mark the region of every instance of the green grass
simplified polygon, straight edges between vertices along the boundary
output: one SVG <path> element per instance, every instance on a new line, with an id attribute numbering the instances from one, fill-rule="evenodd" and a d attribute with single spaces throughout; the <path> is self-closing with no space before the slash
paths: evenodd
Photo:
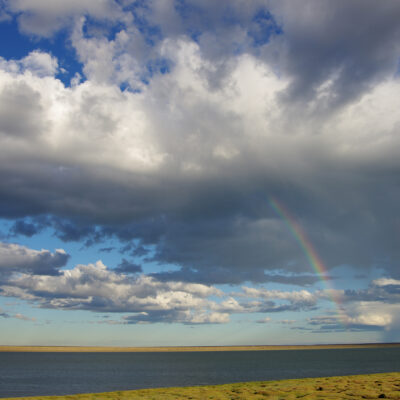
<path id="1" fill-rule="evenodd" d="M 346 376 L 323 378 L 314 378 L 259 382 L 251 382 L 222 385 L 152 389 L 76 395 L 27 397 L 22 399 L 37 400 L 119 400 L 142 399 L 168 400 L 177 399 L 228 399 L 232 400 L 259 399 L 350 399 L 377 399 L 381 398 L 394 399 L 400 399 L 400 372 L 380 374 Z"/>

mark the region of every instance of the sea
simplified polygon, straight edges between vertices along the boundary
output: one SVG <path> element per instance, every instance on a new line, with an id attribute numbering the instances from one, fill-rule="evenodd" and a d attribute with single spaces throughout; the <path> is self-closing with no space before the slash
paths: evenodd
<path id="1" fill-rule="evenodd" d="M 400 347 L 387 348 L 288 350 L 260 351 L 184 352 L 90 353 L 66 353 L 0 352 L 0 397 L 12 397 L 75 394 L 163 387 L 205 385 L 209 385 L 250 381 L 275 380 L 295 378 L 335 376 L 400 371 Z"/>

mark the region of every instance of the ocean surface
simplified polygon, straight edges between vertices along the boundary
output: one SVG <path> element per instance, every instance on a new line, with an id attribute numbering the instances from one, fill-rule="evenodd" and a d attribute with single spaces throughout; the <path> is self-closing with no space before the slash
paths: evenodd
<path id="1" fill-rule="evenodd" d="M 218 384 L 238 382 L 358 374 L 400 371 L 400 348 L 371 348 L 365 349 L 296 350 L 280 351 L 242 351 L 208 352 L 132 353 L 0 353 L 0 397 L 10 397 L 44 395 L 59 395 L 174 386 L 184 386 Z"/>

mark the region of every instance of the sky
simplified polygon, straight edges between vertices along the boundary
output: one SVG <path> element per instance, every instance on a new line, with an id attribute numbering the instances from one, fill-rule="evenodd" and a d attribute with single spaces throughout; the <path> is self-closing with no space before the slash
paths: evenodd
<path id="1" fill-rule="evenodd" d="M 146 0 L 0 0 L 0 343 L 23 345 L 108 345 L 113 346 L 291 344 L 390 342 L 400 341 L 400 2 L 396 0 L 304 0 L 299 4 L 284 0 Z"/>

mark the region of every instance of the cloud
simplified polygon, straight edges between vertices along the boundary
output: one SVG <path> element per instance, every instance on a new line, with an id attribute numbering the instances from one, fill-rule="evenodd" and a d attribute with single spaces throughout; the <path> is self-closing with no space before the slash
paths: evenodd
<path id="1" fill-rule="evenodd" d="M 0 60 L 0 217 L 20 220 L 11 232 L 32 235 L 40 230 L 34 218 L 48 216 L 47 226 L 63 241 L 81 241 L 88 245 L 116 237 L 124 247 L 134 242 L 138 250 L 135 256 L 163 265 L 173 264 L 180 269 L 153 274 L 154 280 L 215 283 L 270 282 L 311 285 L 316 279 L 305 255 L 284 223 L 267 204 L 270 194 L 286 205 L 316 248 L 328 271 L 341 264 L 363 269 L 378 265 L 393 279 L 399 279 L 398 221 L 396 217 L 400 196 L 395 177 L 399 174 L 398 148 L 399 105 L 397 1 L 378 8 L 371 3 L 308 2 L 298 14 L 286 3 L 271 2 L 267 11 L 261 2 L 230 2 L 229 6 L 215 2 L 188 2 L 177 8 L 171 3 L 154 2 L 149 8 L 126 9 L 120 22 L 121 5 L 110 1 L 55 2 L 47 9 L 44 2 L 19 1 L 7 3 L 9 12 L 18 13 L 22 31 L 47 36 L 67 25 L 70 40 L 83 67 L 85 79 L 67 88 L 56 77 L 58 62 L 52 55 L 37 50 L 18 60 Z M 265 44 L 257 30 L 267 28 Z M 234 18 L 226 22 L 227 9 Z"/>
<path id="2" fill-rule="evenodd" d="M 43 128 L 43 109 L 40 104 L 41 94 L 22 82 L 14 85 L 7 85 L 3 86 L 0 95 L 0 104 L 1 108 L 0 115 L 1 120 L 0 125 L 0 136 L 5 140 L 13 139 L 18 141 L 26 138 L 31 141 L 40 134 Z M 22 119 L 21 110 L 24 114 Z"/>
<path id="3" fill-rule="evenodd" d="M 295 274 L 289 275 L 269 274 L 262 271 L 236 271 L 234 276 L 229 276 L 231 269 L 229 268 L 211 268 L 211 266 L 196 270 L 185 268 L 175 271 L 160 272 L 152 273 L 151 276 L 162 281 L 169 281 L 173 280 L 191 282 L 222 284 L 226 283 L 235 284 L 248 280 L 259 283 L 274 283 L 291 284 L 303 286 L 307 286 L 311 285 L 319 280 L 318 277 L 310 275 Z"/>
<path id="4" fill-rule="evenodd" d="M 389 278 L 381 278 L 371 282 L 370 286 L 366 289 L 354 290 L 349 289 L 344 291 L 342 296 L 342 301 L 346 302 L 367 301 L 371 302 L 376 301 L 383 301 L 386 303 L 390 303 L 394 304 L 400 302 L 400 285 L 397 280 Z"/>
<path id="5" fill-rule="evenodd" d="M 294 10 L 290 2 L 271 2 L 273 12 L 282 23 L 284 34 L 281 38 L 280 49 L 275 50 L 282 54 L 282 72 L 291 76 L 291 84 L 284 98 L 291 102 L 306 102 L 313 112 L 323 112 L 342 105 L 357 98 L 362 94 L 369 91 L 376 83 L 388 76 L 393 76 L 397 69 L 397 57 L 399 50 L 398 39 L 400 35 L 400 29 L 396 22 L 400 14 L 399 2 L 389 0 L 382 8 L 373 1 L 335 2 L 310 0 L 305 2 L 301 10 Z M 356 18 L 358 24 L 353 24 Z"/>
<path id="6" fill-rule="evenodd" d="M 272 320 L 271 319 L 270 317 L 265 317 L 265 318 L 258 320 L 255 322 L 263 324 L 264 323 L 268 323 Z"/>
<path id="7" fill-rule="evenodd" d="M 399 217 L 399 112 L 400 103 L 399 56 L 399 1 L 386 0 L 381 6 L 369 0 L 337 2 L 306 0 L 300 10 L 287 1 L 214 1 L 204 0 L 139 2 L 103 0 L 60 1 L 0 0 L 0 22 L 17 19 L 21 33 L 42 40 L 30 42 L 33 50 L 17 59 L 0 59 L 0 216 L 12 221 L 8 239 L 21 235 L 30 238 L 44 230 L 65 242 L 78 241 L 85 246 L 100 245 L 103 252 L 120 251 L 124 258 L 114 270 L 100 262 L 62 270 L 70 257 L 62 250 L 35 250 L 16 244 L 0 243 L 0 282 L 2 295 L 16 297 L 43 308 L 125 314 L 109 323 L 133 324 L 152 323 L 208 324 L 228 322 L 232 314 L 264 313 L 259 323 L 271 322 L 269 313 L 314 312 L 304 327 L 286 318 L 275 322 L 314 332 L 378 331 L 388 340 L 397 340 L 400 327 Z M 287 225 L 267 203 L 270 195 L 286 206 L 318 253 L 329 274 L 338 266 L 350 266 L 366 277 L 371 267 L 383 272 L 366 289 L 312 290 L 319 278 Z M 63 60 L 54 43 L 63 40 L 82 68 L 67 87 L 59 79 Z M 319 311 L 331 301 L 332 293 L 341 303 L 340 315 Z M 269 290 L 259 285 L 273 283 L 296 285 L 308 290 Z M 218 284 L 246 285 L 228 294 L 214 287 Z M 146 276 L 141 268 L 149 262 L 159 270 Z M 0 317 L 29 318 L 19 316 L 0 311 Z M 56 49 L 59 59 L 40 46 Z"/>
<path id="8" fill-rule="evenodd" d="M 103 247 L 105 248 L 100 248 L 99 250 L 100 252 L 109 253 L 113 251 L 114 250 L 116 249 L 113 247 Z"/>
<path id="9" fill-rule="evenodd" d="M 0 286 L 0 295 L 23 299 L 42 308 L 74 310 L 85 310 L 104 313 L 125 313 L 119 323 L 125 324 L 148 323 L 172 323 L 195 324 L 228 323 L 230 314 L 280 312 L 314 308 L 316 304 L 314 297 L 308 291 L 270 291 L 244 287 L 241 291 L 228 294 L 213 286 L 203 284 L 178 281 L 160 281 L 151 276 L 139 273 L 138 267 L 123 260 L 119 268 L 109 270 L 100 260 L 94 264 L 83 265 L 79 264 L 72 269 L 56 270 L 58 274 L 50 275 L 44 268 L 44 260 L 53 260 L 57 266 L 57 256 L 69 257 L 62 251 L 57 251 L 54 255 L 44 249 L 40 252 L 16 245 L 3 245 L 3 261 L 11 270 L 19 273 L 5 275 Z M 5 262 L 10 258 L 12 253 L 14 265 Z M 34 260 L 30 266 L 27 260 L 29 255 Z"/>
<path id="10" fill-rule="evenodd" d="M 18 313 L 14 315 L 14 318 L 19 319 L 25 321 L 36 321 L 36 318 L 29 317 L 19 313 Z"/>
<path id="11" fill-rule="evenodd" d="M 22 235 L 22 236 L 31 237 L 39 233 L 49 226 L 48 218 L 35 218 L 28 220 L 20 219 L 15 221 L 10 229 L 10 233 L 11 237 Z"/>
<path id="12" fill-rule="evenodd" d="M 10 21 L 12 19 L 10 15 L 8 13 L 6 9 L 5 1 L 3 0 L 1 0 L 0 3 L 0 22 Z"/>
<path id="13" fill-rule="evenodd" d="M 209 312 L 196 314 L 191 312 L 179 311 L 173 310 L 175 311 L 159 311 L 151 313 L 151 314 L 144 312 L 133 315 L 127 316 L 123 318 L 123 323 L 128 324 L 158 323 L 168 323 L 175 322 L 192 325 L 195 324 L 220 324 L 229 322 L 229 313 Z"/>
<path id="14" fill-rule="evenodd" d="M 263 274 L 265 269 L 292 273 L 298 283 L 313 283 L 300 275 L 311 268 L 285 226 L 267 205 L 268 193 L 278 192 L 279 197 L 295 215 L 300 216 L 303 226 L 330 267 L 346 262 L 359 265 L 373 262 L 376 254 L 390 252 L 396 257 L 398 250 L 390 243 L 394 226 L 385 211 L 395 207 L 396 191 L 392 191 L 393 202 L 383 208 L 373 190 L 378 186 L 383 190 L 390 183 L 390 176 L 385 177 L 386 163 L 396 165 L 391 132 L 396 124 L 394 108 L 398 82 L 384 83 L 366 98 L 348 108 L 325 125 L 326 135 L 310 138 L 306 135 L 282 136 L 274 130 L 259 137 L 262 125 L 270 123 L 261 109 L 252 104 L 245 108 L 245 84 L 239 77 L 243 68 L 256 83 L 266 79 L 265 87 L 258 84 L 260 95 L 273 111 L 276 106 L 269 82 L 280 87 L 279 80 L 264 67 L 256 66 L 256 60 L 245 56 L 232 73 L 232 83 L 237 89 L 235 97 L 223 90 L 210 94 L 196 68 L 179 61 L 180 67 L 166 77 L 161 77 L 142 94 L 123 93 L 113 87 L 99 87 L 88 81 L 68 90 L 58 82 L 20 73 L 16 76 L 3 71 L 3 101 L 18 103 L 3 121 L 3 130 L 12 140 L 4 141 L 3 182 L 18 181 L 20 185 L 8 185 L 2 201 L 5 215 L 32 215 L 49 212 L 70 217 L 54 220 L 53 226 L 63 240 L 81 240 L 85 237 L 116 236 L 123 240 L 136 239 L 156 247 L 155 260 L 161 263 L 179 264 L 188 279 L 222 279 L 276 281 L 285 279 Z M 162 107 L 149 107 L 152 95 L 179 112 L 180 118 L 173 120 L 171 114 L 162 116 Z M 372 153 L 373 135 L 364 130 L 365 118 L 376 127 L 373 132 L 385 131 L 386 141 L 378 141 Z M 348 131 L 360 132 L 366 151 L 359 153 L 352 143 L 358 135 L 344 135 Z M 177 54 L 187 51 L 202 65 L 201 57 L 196 59 L 196 45 L 182 43 Z M 378 120 L 370 111 L 389 100 L 393 101 Z M 195 119 L 209 102 L 214 103 L 213 110 L 207 105 L 209 125 Z M 229 120 L 233 114 L 248 128 L 238 131 Z M 385 235 L 376 234 L 372 226 L 379 216 Z M 178 94 L 173 91 L 160 92 L 163 85 L 169 88 L 179 81 Z M 373 167 L 382 171 L 379 177 L 362 171 Z M 190 134 L 189 122 L 199 127 L 196 134 Z M 289 160 L 278 170 L 275 166 L 280 158 Z M 359 241 L 351 246 L 348 237 L 358 235 Z M 36 143 L 25 137 L 28 133 L 38 138 Z M 278 180 L 286 182 L 284 191 L 276 184 Z M 352 170 L 353 178 L 349 183 L 344 177 Z M 179 79 L 186 74 L 192 77 L 186 82 Z M 297 146 L 297 154 L 291 154 L 291 146 Z M 325 160 L 315 157 L 322 150 Z M 310 166 L 301 164 L 305 156 Z M 335 213 L 330 219 L 327 209 Z M 229 136 L 225 126 L 232 127 Z M 340 165 L 334 161 L 339 154 Z M 201 140 L 202 147 L 193 144 Z M 171 119 L 167 125 L 162 118 Z M 93 224 L 101 226 L 97 232 Z"/>
<path id="15" fill-rule="evenodd" d="M 260 298 L 268 300 L 273 299 L 286 300 L 297 307 L 312 307 L 316 305 L 317 301 L 317 297 L 313 294 L 306 290 L 296 291 L 284 291 L 274 290 L 260 289 L 247 287 L 243 287 L 243 295 L 252 298 Z"/>
<path id="16" fill-rule="evenodd" d="M 212 296 L 222 296 L 222 292 L 215 288 L 199 284 L 175 282 L 159 282 L 150 277 L 143 275 L 132 278 L 122 273 L 107 269 L 99 260 L 96 264 L 78 265 L 73 269 L 60 271 L 59 276 L 37 275 L 24 273 L 10 278 L 1 285 L 1 295 L 6 296 L 18 297 L 39 304 L 42 308 L 88 310 L 98 312 L 110 312 L 131 313 L 123 320 L 127 323 L 152 322 L 209 323 L 225 323 L 229 321 L 229 314 L 221 310 L 227 307 L 224 302 L 220 305 L 208 298 Z"/>
<path id="17" fill-rule="evenodd" d="M 255 314 L 263 313 L 266 317 L 255 322 L 262 323 L 271 322 L 270 313 L 278 313 L 304 311 L 315 311 L 321 308 L 321 303 L 331 299 L 332 294 L 326 290 L 311 292 L 307 290 L 269 290 L 265 288 L 243 286 L 240 291 L 225 292 L 211 285 L 181 281 L 162 281 L 141 273 L 140 267 L 125 260 L 116 269 L 108 269 L 101 261 L 87 265 L 79 264 L 68 270 L 59 270 L 70 257 L 62 250 L 56 250 L 53 254 L 46 250 L 37 251 L 19 245 L 2 243 L 0 247 L 0 269 L 2 276 L 0 291 L 2 296 L 18 298 L 43 308 L 63 310 L 84 310 L 101 313 L 120 313 L 125 315 L 111 323 L 128 324 L 162 323 L 202 324 L 228 323 L 232 314 Z M 346 290 L 336 291 L 335 296 L 341 303 L 340 314 L 318 315 L 308 319 L 306 327 L 292 327 L 316 331 L 327 332 L 348 330 L 353 331 L 373 330 L 390 333 L 398 330 L 400 326 L 399 313 L 399 294 L 397 280 L 390 278 L 380 278 L 371 282 L 368 288 L 356 291 Z M 14 315 L 1 311 L 1 316 L 32 320 L 22 315 Z M 278 323 L 292 326 L 297 321 L 290 319 L 280 319 Z"/>
<path id="18" fill-rule="evenodd" d="M 12 314 L 6 313 L 1 307 L 0 310 L 0 317 L 5 318 L 13 318 L 25 321 L 36 321 L 36 319 L 34 318 L 28 317 L 24 315 L 19 313 L 11 315 Z"/>
<path id="19" fill-rule="evenodd" d="M 348 317 L 348 323 L 352 325 L 372 326 L 377 327 L 386 327 L 392 324 L 393 320 L 392 313 L 394 311 L 399 312 L 400 308 L 397 304 L 394 309 L 394 310 L 386 305 L 378 302 L 370 302 L 366 303 L 360 302 L 354 308 L 351 312 L 356 315 Z"/>
<path id="20" fill-rule="evenodd" d="M 116 272 L 128 274 L 132 274 L 140 272 L 142 272 L 142 267 L 139 265 L 130 262 L 125 259 L 122 259 L 121 263 L 113 270 Z"/>
<path id="21" fill-rule="evenodd" d="M 346 330 L 351 331 L 385 331 L 390 333 L 386 336 L 390 336 L 399 331 L 399 323 L 398 314 L 400 310 L 399 304 L 387 304 L 383 302 L 358 302 L 346 307 L 346 313 L 340 316 L 321 316 L 310 318 L 307 324 L 319 328 L 316 332 L 323 332 L 342 331 Z"/>
<path id="22" fill-rule="evenodd" d="M 373 286 L 381 287 L 394 286 L 394 287 L 399 286 L 400 286 L 400 280 L 389 278 L 379 278 L 371 282 Z"/>
<path id="23" fill-rule="evenodd" d="M 302 310 L 305 311 L 315 310 L 319 307 L 318 302 L 320 300 L 318 295 L 304 290 L 300 291 L 291 291 L 271 290 L 246 287 L 242 287 L 241 292 L 233 292 L 232 296 L 241 299 L 245 298 L 246 299 L 239 302 L 233 298 L 231 309 L 231 311 L 238 313 L 280 313 L 289 311 L 294 312 Z"/>
<path id="24" fill-rule="evenodd" d="M 26 72 L 30 73 L 35 76 L 42 78 L 53 76 L 55 76 L 59 70 L 57 58 L 48 53 L 38 50 L 33 50 L 26 56 L 19 60 L 7 60 L 0 56 L 0 65 L 2 69 L 10 73 L 17 74 Z"/>
<path id="25" fill-rule="evenodd" d="M 297 322 L 296 320 L 289 320 L 285 319 L 287 320 L 283 320 L 277 321 L 281 324 L 286 325 L 291 325 Z"/>
<path id="26" fill-rule="evenodd" d="M 0 317 L 5 318 L 10 318 L 10 315 L 7 313 L 1 308 L 0 309 Z"/>
<path id="27" fill-rule="evenodd" d="M 71 0 L 67 2 L 60 0 L 55 0 L 50 3 L 44 0 L 6 0 L 6 5 L 9 11 L 19 15 L 18 20 L 21 31 L 28 34 L 45 37 L 49 37 L 59 30 L 69 25 L 73 19 L 82 15 L 88 15 L 95 19 L 106 20 L 114 20 L 121 16 L 117 2 L 110 0 Z"/>
<path id="28" fill-rule="evenodd" d="M 320 316 L 309 319 L 309 325 L 319 326 L 322 331 L 347 330 L 374 330 L 387 332 L 386 337 L 392 340 L 394 333 L 399 331 L 400 327 L 400 321 L 398 317 L 400 309 L 400 287 L 398 280 L 390 278 L 380 278 L 371 282 L 368 289 L 336 291 L 335 296 L 340 300 L 340 309 L 338 315 Z M 320 298 L 324 298 L 329 294 L 325 291 L 321 291 L 315 295 Z"/>
<path id="29" fill-rule="evenodd" d="M 47 250 L 34 250 L 17 244 L 1 243 L 0 241 L 0 276 L 6 276 L 14 272 L 29 273 L 35 275 L 58 275 L 61 267 L 65 266 L 70 256 L 62 249 L 56 249 L 54 254 Z"/>
<path id="30" fill-rule="evenodd" d="M 21 60 L 21 66 L 25 69 L 40 77 L 53 76 L 57 73 L 58 69 L 58 62 L 56 58 L 46 53 L 38 51 L 32 51 L 30 54 Z"/>

